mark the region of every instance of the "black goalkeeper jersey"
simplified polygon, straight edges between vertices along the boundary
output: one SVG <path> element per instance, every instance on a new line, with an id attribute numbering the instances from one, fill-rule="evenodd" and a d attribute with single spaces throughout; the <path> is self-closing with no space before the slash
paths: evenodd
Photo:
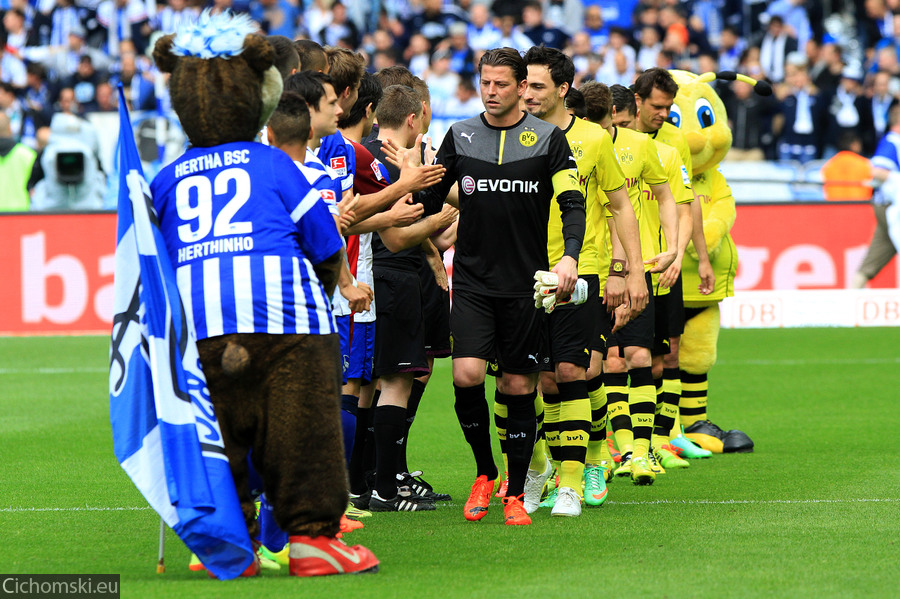
<path id="1" fill-rule="evenodd" d="M 453 288 L 496 296 L 515 297 L 532 296 L 535 270 L 548 268 L 547 243 L 547 228 L 551 202 L 556 194 L 569 190 L 579 191 L 576 166 L 564 134 L 559 128 L 526 113 L 514 126 L 503 128 L 490 126 L 481 115 L 455 124 L 446 133 L 435 162 L 446 166 L 447 174 L 439 184 L 422 193 L 444 197 L 454 182 L 458 183 L 460 214 L 453 269 Z"/>

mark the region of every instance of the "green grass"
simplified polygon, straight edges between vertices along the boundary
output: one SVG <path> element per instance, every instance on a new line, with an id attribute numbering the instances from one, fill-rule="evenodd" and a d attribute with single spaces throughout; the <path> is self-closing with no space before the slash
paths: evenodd
<path id="1" fill-rule="evenodd" d="M 900 477 L 896 465 L 900 428 L 897 329 L 796 329 L 722 331 L 718 363 L 710 376 L 710 417 L 724 428 L 741 428 L 756 441 L 755 454 L 716 456 L 660 477 L 652 487 L 635 487 L 619 479 L 611 485 L 608 503 L 575 519 L 551 519 L 543 509 L 530 527 L 504 527 L 499 504 L 479 523 L 467 523 L 460 512 L 474 474 L 472 460 L 455 419 L 448 361 L 440 362 L 424 400 L 411 437 L 411 466 L 424 469 L 438 490 L 453 493 L 454 503 L 427 514 L 378 514 L 346 540 L 371 547 L 383 563 L 377 575 L 300 580 L 269 572 L 259 579 L 217 583 L 187 569 L 188 552 L 170 530 L 167 534 L 167 574 L 155 574 L 159 518 L 146 504 L 113 458 L 107 396 L 107 340 L 103 338 L 0 338 L 0 539 L 4 540 L 0 573 L 120 573 L 123 597 L 274 597 L 297 591 L 305 597 L 762 597 L 895 597 L 900 583 Z"/>

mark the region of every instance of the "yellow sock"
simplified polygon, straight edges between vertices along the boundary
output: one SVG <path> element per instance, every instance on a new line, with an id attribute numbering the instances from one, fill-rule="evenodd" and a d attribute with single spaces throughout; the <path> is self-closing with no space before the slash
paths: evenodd
<path id="1" fill-rule="evenodd" d="M 558 461 L 559 437 L 559 431 L 558 427 L 560 416 L 559 394 L 549 394 L 545 393 L 543 402 L 544 408 L 544 423 L 543 427 L 547 448 L 552 460 Z"/>
<path id="2" fill-rule="evenodd" d="M 653 382 L 651 366 L 629 369 L 630 386 L 628 398 L 633 437 L 633 457 L 646 457 L 649 452 L 656 402 L 656 389 Z"/>
<path id="3" fill-rule="evenodd" d="M 585 463 L 597 466 L 604 457 L 604 448 L 608 459 L 609 451 L 606 437 L 607 423 L 607 399 L 605 389 L 602 383 L 602 376 L 588 381 L 588 391 L 591 409 L 591 427 Z"/>
<path id="4" fill-rule="evenodd" d="M 623 454 L 631 452 L 633 447 L 633 437 L 631 427 L 631 419 L 628 401 L 628 373 L 603 373 L 608 405 L 608 419 L 614 433 L 617 448 Z"/>
<path id="5" fill-rule="evenodd" d="M 560 487 L 570 487 L 580 492 L 591 424 L 591 406 L 588 394 L 586 380 L 558 383 L 560 401 L 560 414 L 558 426 L 559 435 Z"/>

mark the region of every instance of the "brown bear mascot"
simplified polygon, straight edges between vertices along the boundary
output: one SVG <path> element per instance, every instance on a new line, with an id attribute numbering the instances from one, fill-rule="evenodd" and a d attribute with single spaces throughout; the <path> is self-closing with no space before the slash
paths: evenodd
<path id="1" fill-rule="evenodd" d="M 174 267 L 187 318 L 196 330 L 201 362 L 221 427 L 228 458 L 251 539 L 259 537 L 247 457 L 260 477 L 277 524 L 289 534 L 289 574 L 299 576 L 377 571 L 378 560 L 366 547 L 345 545 L 337 537 L 348 494 L 339 416 L 341 375 L 338 339 L 330 305 L 342 256 L 342 243 L 323 201 L 284 152 L 253 141 L 277 104 L 282 92 L 281 77 L 273 66 L 274 50 L 248 18 L 204 13 L 198 23 L 158 40 L 152 56 L 161 72 L 170 74 L 170 97 L 191 145 L 182 156 L 162 169 L 150 185 L 163 236 Z M 258 574 L 259 562 L 255 561 L 243 575 Z"/>

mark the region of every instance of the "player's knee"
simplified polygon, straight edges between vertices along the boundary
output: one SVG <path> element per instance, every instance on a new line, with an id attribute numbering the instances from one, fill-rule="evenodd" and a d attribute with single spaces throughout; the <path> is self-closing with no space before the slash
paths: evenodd
<path id="1" fill-rule="evenodd" d="M 637 368 L 652 367 L 652 362 L 651 353 L 648 348 L 638 347 L 627 347 L 625 351 L 625 356 L 629 369 Z"/>
<path id="2" fill-rule="evenodd" d="M 556 365 L 556 381 L 561 383 L 577 381 L 578 380 L 585 380 L 585 370 L 583 367 L 567 362 L 561 362 Z"/>

